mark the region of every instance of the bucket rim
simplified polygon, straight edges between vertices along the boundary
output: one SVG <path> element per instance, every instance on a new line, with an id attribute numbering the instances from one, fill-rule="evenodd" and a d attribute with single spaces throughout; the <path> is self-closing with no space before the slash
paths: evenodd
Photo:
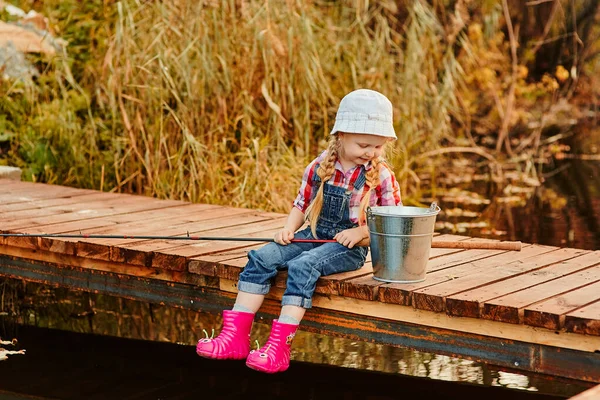
<path id="1" fill-rule="evenodd" d="M 403 206 L 404 205 L 394 206 L 381 206 L 367 207 L 366 213 L 374 215 L 396 218 L 416 218 L 423 217 L 436 216 L 442 210 L 435 202 L 429 207 Z M 427 211 L 422 213 L 416 214 L 405 214 L 397 213 L 391 214 L 389 213 L 377 212 L 377 209 L 388 209 L 393 208 L 416 209 L 420 210 Z"/>

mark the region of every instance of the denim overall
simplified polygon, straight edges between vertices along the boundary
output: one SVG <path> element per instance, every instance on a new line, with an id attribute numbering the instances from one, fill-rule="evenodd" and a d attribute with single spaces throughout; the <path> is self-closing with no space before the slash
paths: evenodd
<path id="1" fill-rule="evenodd" d="M 360 247 L 356 246 L 351 249 L 336 242 L 330 243 L 291 243 L 285 246 L 274 243 L 270 243 L 257 250 L 251 250 L 248 254 L 249 261 L 240 275 L 237 286 L 240 291 L 263 295 L 269 292 L 272 280 L 280 270 L 288 270 L 287 286 L 282 299 L 282 305 L 292 305 L 308 308 L 312 308 L 312 297 L 319 277 L 358 269 L 363 266 L 368 252 L 368 247 Z M 349 219 L 349 203 L 353 188 L 346 189 L 325 183 L 323 205 L 316 230 L 319 239 L 332 239 L 338 232 L 358 226 Z M 295 233 L 295 239 L 314 239 L 309 227 Z M 354 185 L 355 190 L 361 190 L 366 180 L 364 166 Z M 315 172 L 315 188 L 322 182 Z"/>

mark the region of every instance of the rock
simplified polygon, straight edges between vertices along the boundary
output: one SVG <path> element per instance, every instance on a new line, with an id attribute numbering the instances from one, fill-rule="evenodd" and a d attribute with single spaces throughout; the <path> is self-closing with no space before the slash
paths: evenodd
<path id="1" fill-rule="evenodd" d="M 20 168 L 5 166 L 0 166 L 0 179 L 4 179 L 21 180 L 21 174 L 22 172 Z"/>
<path id="2" fill-rule="evenodd" d="M 25 53 L 42 53 L 50 55 L 54 55 L 62 47 L 53 40 L 52 36 L 43 31 L 39 32 L 34 28 L 30 28 L 30 26 L 22 26 L 1 21 L 0 22 L 0 47 L 6 47 L 10 42 L 18 50 Z"/>

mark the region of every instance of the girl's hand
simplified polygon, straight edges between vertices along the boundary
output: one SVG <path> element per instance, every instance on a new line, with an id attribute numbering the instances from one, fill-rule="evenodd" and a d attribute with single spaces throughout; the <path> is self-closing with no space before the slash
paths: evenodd
<path id="1" fill-rule="evenodd" d="M 342 231 L 335 235 L 333 239 L 339 243 L 349 248 L 352 248 L 363 239 L 365 238 L 365 231 L 363 227 L 357 227 Z"/>
<path id="2" fill-rule="evenodd" d="M 276 233 L 274 237 L 275 242 L 281 245 L 285 245 L 289 244 L 294 237 L 294 232 L 288 228 L 284 227 L 284 228 Z"/>

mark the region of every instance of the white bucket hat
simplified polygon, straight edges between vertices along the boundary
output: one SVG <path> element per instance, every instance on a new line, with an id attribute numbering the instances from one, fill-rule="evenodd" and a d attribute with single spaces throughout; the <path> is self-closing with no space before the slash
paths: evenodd
<path id="1" fill-rule="evenodd" d="M 334 126 L 330 134 L 334 134 L 338 132 L 368 134 L 370 134 L 397 139 L 393 126 L 393 114 L 392 105 L 389 99 L 379 92 L 367 89 L 358 89 L 348 94 L 341 100 L 339 108 L 337 112 Z"/>

